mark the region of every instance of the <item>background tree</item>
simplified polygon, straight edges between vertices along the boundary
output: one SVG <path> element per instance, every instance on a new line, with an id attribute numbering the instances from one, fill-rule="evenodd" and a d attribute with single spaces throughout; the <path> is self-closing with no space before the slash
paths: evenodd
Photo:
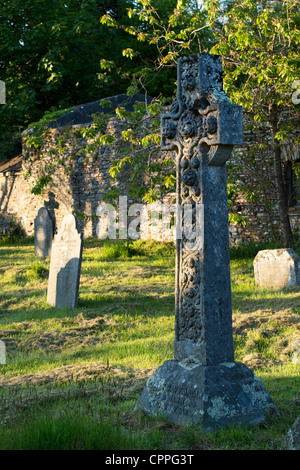
<path id="1" fill-rule="evenodd" d="M 106 96 L 112 95 L 114 77 L 120 77 L 120 84 L 127 78 L 128 94 L 139 92 L 149 94 L 157 100 L 147 109 L 148 116 L 145 116 L 145 106 L 137 106 L 135 113 L 129 113 L 122 109 L 117 110 L 118 116 L 127 121 L 128 128 L 123 131 L 124 147 L 118 154 L 115 163 L 111 169 L 111 176 L 116 179 L 122 176 L 122 166 L 131 164 L 131 178 L 128 182 L 130 194 L 150 202 L 174 189 L 175 180 L 172 161 L 169 156 L 156 160 L 159 147 L 160 117 L 164 104 L 171 103 L 176 93 L 177 60 L 180 55 L 205 49 L 211 38 L 204 9 L 199 7 L 196 1 L 187 2 L 170 0 L 162 2 L 158 0 L 136 0 L 127 10 L 127 16 L 117 15 L 114 9 L 107 9 L 101 17 L 102 30 L 106 32 L 106 36 L 115 39 L 121 52 L 124 65 L 120 66 L 119 54 L 102 57 L 100 62 L 102 70 L 98 76 L 104 83 L 111 84 Z M 26 143 L 28 147 L 37 145 L 45 125 L 45 119 L 35 128 L 37 135 L 31 135 Z M 39 191 L 43 189 L 43 182 L 38 182 Z M 147 183 L 140 181 L 143 173 Z M 99 141 L 98 135 L 94 142 L 95 147 Z M 111 195 L 117 196 L 116 191 L 111 191 Z M 42 181 L 49 181 L 46 177 Z"/>
<path id="2" fill-rule="evenodd" d="M 10 157 L 20 150 L 20 131 L 26 128 L 31 122 L 39 120 L 46 111 L 64 108 L 126 92 L 135 71 L 142 66 L 140 57 L 154 59 L 157 53 L 155 46 L 138 40 L 128 29 L 132 21 L 127 14 L 127 9 L 134 7 L 135 2 L 130 0 L 55 0 L 6 0 L 1 2 L 0 21 L 0 79 L 6 83 L 7 95 L 7 104 L 0 107 L 0 159 Z M 114 21 L 120 21 L 125 27 L 117 31 L 102 25 L 99 18 L 108 13 Z M 129 62 L 122 51 L 133 48 L 139 53 Z M 169 0 L 164 5 L 164 11 L 177 2 Z"/>
<path id="3" fill-rule="evenodd" d="M 196 1 L 177 1 L 177 7 L 167 19 L 159 15 L 155 8 L 154 2 L 150 0 L 137 0 L 134 8 L 129 10 L 130 17 L 139 19 L 141 26 L 131 28 L 131 32 L 139 39 L 156 45 L 158 53 L 154 66 L 157 73 L 163 74 L 165 69 L 175 67 L 177 59 L 180 55 L 206 51 L 222 55 L 224 66 L 224 88 L 233 102 L 241 105 L 251 119 L 253 134 L 260 126 L 271 132 L 271 147 L 275 178 L 276 195 L 279 212 L 282 238 L 280 243 L 288 247 L 293 242 L 288 212 L 287 195 L 285 189 L 282 156 L 282 143 L 289 139 L 293 139 L 299 125 L 299 107 L 292 102 L 293 84 L 299 75 L 299 46 L 300 42 L 299 21 L 299 0 L 272 1 L 236 0 L 225 1 L 211 0 L 204 1 L 205 9 Z M 121 29 L 117 21 L 111 20 L 109 15 L 104 15 L 102 22 Z M 139 82 L 147 87 L 147 73 L 140 72 Z M 236 193 L 231 185 L 230 194 Z M 253 193 L 248 192 L 253 199 Z M 135 86 L 139 83 L 136 79 Z M 132 56 L 136 53 L 131 51 Z"/>
<path id="4" fill-rule="evenodd" d="M 171 103 L 176 95 L 177 59 L 183 55 L 207 50 L 213 39 L 205 10 L 195 0 L 170 2 L 167 8 L 161 8 L 161 3 L 157 0 L 136 0 L 133 8 L 128 9 L 128 16 L 131 21 L 130 26 L 124 24 L 112 17 L 110 13 L 104 14 L 100 21 L 110 29 L 129 32 L 140 42 L 154 46 L 157 54 L 152 57 L 141 57 L 139 50 L 126 48 L 123 53 L 128 59 L 139 58 L 143 66 L 136 69 L 128 93 L 145 92 L 156 98 L 156 102 L 147 108 L 148 115 L 145 116 L 145 110 L 137 109 L 135 113 L 127 113 L 123 110 L 118 110 L 118 116 L 127 120 L 128 128 L 122 133 L 126 146 L 119 154 L 110 171 L 113 179 L 122 178 L 122 166 L 130 164 L 131 179 L 128 183 L 130 194 L 151 203 L 169 193 L 174 192 L 175 182 L 175 165 L 170 155 L 163 154 L 159 149 L 160 135 L 160 114 L 166 111 L 164 106 Z M 138 183 L 142 173 L 144 177 L 143 184 Z M 159 152 L 161 159 L 156 158 Z M 115 191 L 110 192 L 116 196 Z"/>
<path id="5" fill-rule="evenodd" d="M 270 131 L 271 139 L 271 146 L 274 168 L 276 194 L 280 218 L 282 242 L 285 247 L 290 247 L 292 243 L 292 234 L 289 220 L 287 195 L 285 189 L 282 156 L 282 143 L 288 139 L 295 139 L 295 133 L 299 128 L 300 107 L 296 105 L 292 101 L 293 84 L 299 75 L 300 63 L 300 15 L 300 6 L 298 0 L 268 1 L 259 2 L 252 0 L 234 1 L 227 5 L 227 10 L 224 15 L 224 2 L 212 0 L 205 3 L 216 42 L 211 52 L 222 55 L 224 66 L 224 88 L 234 102 L 243 106 L 244 111 L 252 118 L 254 136 L 257 128 L 263 126 Z"/>
<path id="6" fill-rule="evenodd" d="M 139 50 L 128 47 L 123 51 L 123 55 L 131 59 L 139 57 L 139 66 L 133 76 L 133 78 L 129 92 L 146 91 L 156 97 L 161 95 L 170 102 L 176 93 L 177 59 L 182 55 L 207 51 L 212 43 L 213 37 L 207 19 L 207 15 L 204 8 L 199 4 L 198 0 L 179 0 L 175 1 L 169 0 L 162 2 L 158 0 L 136 0 L 133 7 L 128 9 L 128 17 L 131 21 L 130 25 L 124 24 L 113 17 L 109 12 L 100 19 L 102 23 L 117 31 L 125 31 L 136 37 L 139 43 L 145 43 L 154 46 L 156 54 L 151 57 L 143 57 Z"/>
<path id="7" fill-rule="evenodd" d="M 268 126 L 272 139 L 271 145 L 275 173 L 276 191 L 284 246 L 290 246 L 292 240 L 282 168 L 282 143 L 293 135 L 299 124 L 299 105 L 292 102 L 293 84 L 299 77 L 299 0 L 268 1 L 240 0 L 221 1 L 217 0 L 204 0 L 205 7 L 196 0 L 117 0 L 81 0 L 51 1 L 8 0 L 2 3 L 0 34 L 0 78 L 6 82 L 8 93 L 7 104 L 0 108 L 0 155 L 8 156 L 13 151 L 6 146 L 11 144 L 16 128 L 25 129 L 31 121 L 39 119 L 46 110 L 70 106 L 124 92 L 145 92 L 156 98 L 163 97 L 160 105 L 171 103 L 176 89 L 176 64 L 179 56 L 206 51 L 222 55 L 224 64 L 224 88 L 234 103 L 241 104 L 252 120 L 254 133 L 256 126 Z M 157 132 L 153 127 L 140 139 L 134 135 L 134 129 L 141 129 L 134 115 L 129 129 L 124 132 L 124 139 L 132 145 L 130 160 L 134 159 L 134 171 L 138 172 L 146 166 L 154 175 L 147 180 L 158 186 L 155 173 L 157 166 L 145 161 L 149 144 L 158 146 Z M 112 170 L 115 176 L 128 160 L 123 154 Z M 170 191 L 175 180 L 162 171 L 161 178 Z M 154 188 L 144 186 L 145 199 L 155 197 Z M 140 163 L 133 150 L 136 145 L 143 147 Z"/>

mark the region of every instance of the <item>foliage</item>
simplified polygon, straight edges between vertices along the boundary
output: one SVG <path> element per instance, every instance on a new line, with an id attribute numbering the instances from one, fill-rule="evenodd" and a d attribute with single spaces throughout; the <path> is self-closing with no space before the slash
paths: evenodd
<path id="1" fill-rule="evenodd" d="M 42 145 L 45 137 L 49 128 L 48 126 L 50 122 L 67 113 L 74 109 L 74 107 L 59 110 L 55 110 L 46 111 L 42 117 L 39 121 L 30 123 L 27 130 L 27 138 L 25 138 L 25 143 L 28 148 L 40 148 Z"/>
<path id="2" fill-rule="evenodd" d="M 20 132 L 28 127 L 30 122 L 39 120 L 48 109 L 63 109 L 68 107 L 125 92 L 130 83 L 130 77 L 140 65 L 139 58 L 129 61 L 121 52 L 126 48 L 135 48 L 145 60 L 149 57 L 154 59 L 156 53 L 155 46 L 140 42 L 125 29 L 116 32 L 108 28 L 100 22 L 100 17 L 108 11 L 113 19 L 127 25 L 129 21 L 126 9 L 133 7 L 135 2 L 131 0 L 67 0 L 63 2 L 56 0 L 49 2 L 34 0 L 9 0 L 1 3 L 0 46 L 0 79 L 5 82 L 7 91 L 6 104 L 0 106 L 0 159 L 15 155 L 16 150 L 20 152 Z M 19 143 L 17 148 L 9 143 L 14 135 Z M 118 64 L 114 67 L 108 67 L 109 62 Z"/>
<path id="3" fill-rule="evenodd" d="M 152 60 L 146 60 L 137 49 L 127 48 L 123 50 L 123 55 L 130 59 L 138 57 L 143 62 L 143 67 L 139 67 L 132 76 L 132 81 L 128 91 L 132 94 L 140 90 L 145 90 L 157 97 L 161 94 L 165 97 L 172 97 L 175 91 L 176 69 L 177 59 L 187 53 L 200 52 L 206 50 L 212 38 L 205 11 L 199 4 L 197 0 L 183 0 L 162 2 L 155 0 L 137 0 L 132 8 L 128 8 L 128 16 L 131 21 L 130 25 L 123 24 L 115 19 L 108 13 L 102 16 L 101 22 L 110 28 L 127 32 L 137 38 L 138 42 L 155 46 L 156 54 Z M 152 86 L 154 81 L 156 85 Z"/>
<path id="4" fill-rule="evenodd" d="M 198 2 L 190 1 L 178 1 L 176 8 L 169 17 L 161 17 L 155 8 L 154 2 L 150 0 L 136 1 L 136 8 L 128 10 L 130 18 L 139 18 L 140 26 L 144 25 L 144 31 L 131 25 L 130 32 L 141 40 L 155 44 L 159 52 L 155 65 L 158 74 L 162 73 L 165 68 L 174 66 L 179 56 L 183 54 L 209 50 L 224 57 L 224 87 L 233 102 L 241 105 L 251 118 L 251 127 L 254 134 L 267 123 L 271 131 L 272 140 L 270 145 L 274 161 L 276 192 L 280 214 L 281 230 L 284 239 L 283 243 L 287 246 L 291 244 L 291 233 L 288 216 L 280 151 L 280 143 L 291 138 L 299 123 L 299 110 L 292 100 L 293 87 L 299 70 L 299 5 L 296 0 L 280 2 L 257 2 L 250 0 L 221 2 L 217 1 L 205 1 L 205 9 L 199 7 Z M 240 186 L 233 171 L 231 180 L 228 187 L 230 218 L 233 223 L 246 223 L 245 218 L 238 212 L 232 212 L 237 194 L 241 191 L 247 201 L 256 202 L 261 198 L 259 188 Z M 111 18 L 110 15 L 104 15 L 101 21 L 118 30 L 124 27 Z M 147 74 L 141 71 L 139 81 L 145 89 L 147 81 Z M 134 50 L 124 52 L 125 56 L 132 58 L 137 54 Z M 267 207 L 272 220 L 273 215 L 271 207 Z M 274 227 L 273 236 L 278 239 L 278 235 Z M 137 79 L 132 85 L 137 91 Z M 268 205 L 268 201 L 261 200 L 259 202 Z M 123 164 L 120 160 L 117 169 Z"/>
<path id="5" fill-rule="evenodd" d="M 25 238 L 25 231 L 21 225 L 20 221 L 19 221 L 13 216 L 7 216 L 0 214 L 0 219 L 2 228 L 0 230 L 0 243 L 2 244 L 11 243 L 15 243 Z"/>
<path id="6" fill-rule="evenodd" d="M 110 174 L 114 182 L 123 177 L 125 171 L 129 172 L 130 176 L 128 179 L 129 195 L 142 199 L 150 204 L 170 192 L 174 190 L 175 180 L 175 166 L 173 161 L 168 154 L 162 154 L 159 147 L 160 143 L 160 116 L 163 108 L 163 104 L 162 100 L 155 100 L 146 110 L 143 104 L 135 105 L 135 112 L 128 112 L 123 108 L 118 108 L 117 113 L 118 117 L 124 121 L 125 126 L 122 133 L 123 145 L 121 144 L 117 153 L 116 158 L 110 169 Z M 116 198 L 119 194 L 114 187 L 112 192 L 108 192 L 108 197 Z"/>
<path id="7" fill-rule="evenodd" d="M 134 111 L 128 111 L 121 107 L 116 109 L 116 115 L 124 124 L 121 139 L 116 142 L 116 136 L 108 131 L 107 124 L 112 115 L 101 113 L 94 115 L 92 123 L 88 127 L 84 126 L 75 129 L 67 128 L 62 132 L 59 138 L 48 148 L 47 141 L 49 137 L 48 119 L 52 120 L 54 113 L 48 114 L 40 121 L 31 125 L 26 141 L 27 155 L 32 150 L 39 155 L 39 163 L 42 169 L 39 176 L 34 182 L 31 190 L 32 194 L 42 194 L 47 187 L 52 184 L 52 177 L 59 168 L 63 168 L 66 173 L 70 173 L 75 157 L 63 143 L 72 136 L 75 149 L 79 138 L 84 140 L 84 146 L 81 142 L 81 156 L 87 163 L 89 158 L 97 158 L 100 146 L 115 145 L 114 160 L 110 168 L 111 185 L 104 196 L 104 200 L 116 204 L 120 195 L 117 182 L 123 179 L 127 180 L 128 195 L 151 204 L 169 195 L 174 199 L 176 176 L 175 162 L 171 155 L 160 151 L 160 116 L 164 109 L 163 99 L 154 101 L 148 106 L 140 102 L 134 106 Z M 246 224 L 245 217 L 234 209 L 234 204 L 237 193 L 237 183 L 231 182 L 228 186 L 228 196 L 229 218 L 230 222 L 236 224 Z M 43 165 L 43 160 L 48 154 L 51 158 L 51 165 Z M 78 217 L 83 218 L 84 214 L 76 213 Z M 30 176 L 30 168 L 25 176 Z M 59 113 L 55 113 L 57 118 Z"/>
<path id="8" fill-rule="evenodd" d="M 159 130 L 162 102 L 155 101 L 146 108 L 144 103 L 135 104 L 135 111 L 129 112 L 121 107 L 116 110 L 118 118 L 125 123 L 121 140 L 117 142 L 116 158 L 110 169 L 110 174 L 114 183 L 121 174 L 124 166 L 129 167 L 130 177 L 128 184 L 130 194 L 150 202 L 172 189 L 175 182 L 173 161 L 167 156 L 158 160 L 158 155 L 160 139 Z M 66 164 L 67 159 L 71 163 L 72 157 L 64 146 L 66 140 L 73 136 L 73 142 L 83 139 L 85 143 L 81 151 L 84 161 L 90 157 L 97 158 L 98 151 L 101 146 L 112 145 L 116 143 L 116 138 L 107 128 L 108 120 L 113 116 L 109 114 L 99 113 L 93 116 L 92 122 L 88 127 L 84 126 L 75 129 L 65 128 L 53 145 L 47 148 L 47 141 L 50 137 L 48 122 L 59 116 L 62 111 L 52 113 L 46 113 L 44 117 L 36 123 L 31 124 L 25 140 L 26 148 L 25 159 L 33 152 L 40 157 L 40 162 L 48 153 L 51 158 L 51 164 L 44 168 L 31 190 L 35 194 L 41 194 L 52 181 L 52 176 L 58 168 L 63 165 L 65 169 L 70 168 Z M 107 200 L 115 201 L 119 195 L 115 185 L 106 195 Z M 30 169 L 27 170 L 26 177 L 30 176 Z"/>
<path id="9" fill-rule="evenodd" d="M 129 94 L 139 91 L 152 94 L 156 99 L 148 109 L 141 106 L 132 114 L 118 108 L 117 115 L 124 121 L 123 144 L 111 169 L 111 177 L 116 182 L 130 166 L 130 194 L 151 202 L 173 190 L 175 186 L 174 161 L 164 154 L 159 162 L 154 156 L 159 147 L 159 116 L 165 105 L 170 103 L 175 92 L 177 58 L 182 55 L 205 51 L 221 54 L 224 59 L 224 88 L 234 103 L 241 104 L 251 117 L 253 132 L 267 124 L 272 132 L 277 191 L 283 222 L 283 233 L 288 230 L 280 155 L 280 143 L 289 138 L 297 125 L 296 119 L 299 115 L 299 106 L 292 102 L 293 87 L 299 68 L 299 3 L 295 0 L 279 2 L 231 1 L 205 1 L 205 8 L 196 0 L 169 0 L 163 3 L 156 0 L 106 2 L 102 0 L 52 2 L 49 10 L 42 1 L 37 3 L 33 18 L 33 2 L 23 2 L 15 21 L 18 33 L 14 34 L 10 18 L 18 6 L 18 1 L 6 2 L 3 14 L 6 22 L 0 32 L 5 39 L 6 53 L 0 66 L 1 78 L 7 78 L 8 104 L 0 108 L 5 115 L 1 125 L 6 133 L 8 124 L 27 123 L 41 116 L 45 109 L 61 108 L 89 99 L 127 90 Z M 91 154 L 98 146 L 114 144 L 114 137 L 103 129 L 104 117 L 96 117 L 91 127 L 82 130 L 81 136 L 89 140 L 84 155 Z M 245 219 L 233 206 L 240 190 L 249 202 L 259 198 L 259 188 L 240 186 L 233 173 L 228 189 L 231 222 L 245 223 Z M 57 155 L 53 155 L 53 164 L 48 167 L 32 191 L 38 195 L 49 182 L 65 149 L 61 145 Z M 27 140 L 28 146 L 39 149 L 47 127 L 41 124 Z M 108 196 L 112 200 L 119 196 L 115 186 Z M 290 111 L 287 118 L 281 113 L 283 109 Z M 14 54 L 15 60 L 9 62 L 9 52 Z M 32 80 L 27 80 L 32 73 Z"/>
<path id="10" fill-rule="evenodd" d="M 253 0 L 231 1 L 231 7 L 224 14 L 218 1 L 206 1 L 207 10 L 217 44 L 212 48 L 211 52 L 222 55 L 224 66 L 224 89 L 235 102 L 239 104 L 252 115 L 254 122 L 259 123 L 269 122 L 275 105 L 281 109 L 290 109 L 296 116 L 299 111 L 292 99 L 293 83 L 299 74 L 299 53 L 300 35 L 299 2 L 292 0 L 287 0 L 279 2 L 257 2 Z M 282 118 L 278 132 L 275 136 L 276 140 L 285 140 L 293 128 L 293 115 L 288 119 Z"/>
<path id="11" fill-rule="evenodd" d="M 212 27 L 216 43 L 210 52 L 222 55 L 224 66 L 224 88 L 234 102 L 243 106 L 244 111 L 248 113 L 251 118 L 251 128 L 254 135 L 261 128 L 270 129 L 271 140 L 268 145 L 271 151 L 274 164 L 277 203 L 279 208 L 281 227 L 282 243 L 286 246 L 290 246 L 292 237 L 287 210 L 287 200 L 285 192 L 281 148 L 282 143 L 287 140 L 300 142 L 299 134 L 295 136 L 299 125 L 300 113 L 299 106 L 292 101 L 293 85 L 299 73 L 300 63 L 299 55 L 300 37 L 299 1 L 295 0 L 288 0 L 277 2 L 246 0 L 239 1 L 225 2 L 225 11 L 223 2 L 213 0 L 205 2 L 210 23 Z M 244 161 L 247 162 L 247 154 Z"/>

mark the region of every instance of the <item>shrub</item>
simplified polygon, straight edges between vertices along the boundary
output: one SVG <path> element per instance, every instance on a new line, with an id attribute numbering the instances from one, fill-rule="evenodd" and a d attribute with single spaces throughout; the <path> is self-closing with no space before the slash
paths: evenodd
<path id="1" fill-rule="evenodd" d="M 25 231 L 21 225 L 20 221 L 17 220 L 15 216 L 9 216 L 0 214 L 0 240 L 1 244 L 12 243 L 18 242 L 21 238 L 23 240 L 26 236 Z"/>

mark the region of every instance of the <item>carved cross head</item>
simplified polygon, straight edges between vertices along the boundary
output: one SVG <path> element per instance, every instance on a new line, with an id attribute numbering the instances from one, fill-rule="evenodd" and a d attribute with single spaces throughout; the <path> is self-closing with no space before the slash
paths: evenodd
<path id="1" fill-rule="evenodd" d="M 180 162 L 183 168 L 188 166 L 196 169 L 199 164 L 199 158 L 203 155 L 207 156 L 207 164 L 211 166 L 223 166 L 230 156 L 233 145 L 239 145 L 243 144 L 242 110 L 241 106 L 233 105 L 227 95 L 223 92 L 222 69 L 222 60 L 220 56 L 208 54 L 198 54 L 178 59 L 178 85 L 177 96 L 167 114 L 162 115 L 161 132 L 162 150 L 172 150 L 177 149 L 179 158 L 187 159 Z"/>

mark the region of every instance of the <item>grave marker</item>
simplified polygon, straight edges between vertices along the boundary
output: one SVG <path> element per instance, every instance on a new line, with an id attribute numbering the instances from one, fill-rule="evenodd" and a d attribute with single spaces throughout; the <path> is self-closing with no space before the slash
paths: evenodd
<path id="1" fill-rule="evenodd" d="M 296 253 L 291 249 L 275 249 L 271 250 L 263 250 L 259 251 L 255 258 L 253 263 L 254 267 L 255 283 L 257 286 L 269 289 L 281 289 L 287 287 L 295 287 L 300 285 L 300 260 Z"/>
<path id="2" fill-rule="evenodd" d="M 77 305 L 82 254 L 82 237 L 78 230 L 77 218 L 74 215 L 70 214 L 64 217 L 61 227 L 54 239 L 51 256 L 49 278 L 48 285 L 47 302 L 51 305 L 58 308 L 66 307 L 75 308 Z"/>
<path id="3" fill-rule="evenodd" d="M 4 342 L 5 341 L 0 340 L 0 364 L 6 364 L 6 346 Z"/>
<path id="4" fill-rule="evenodd" d="M 179 207 L 189 203 L 193 209 L 190 227 L 195 234 L 198 214 L 202 217 L 202 230 L 193 243 L 183 233 L 182 238 L 177 240 L 176 253 L 176 294 L 174 360 L 166 361 L 148 381 L 136 406 L 152 416 L 160 415 L 177 424 L 197 423 L 205 430 L 212 431 L 230 424 L 258 423 L 264 420 L 266 412 L 276 409 L 264 385 L 244 364 L 235 362 L 233 345 L 228 224 L 226 162 L 230 156 L 233 146 L 242 144 L 242 108 L 232 104 L 222 88 L 222 57 L 206 54 L 199 54 L 178 59 L 178 86 L 177 97 L 171 106 L 170 112 L 161 117 L 162 149 L 175 152 L 177 172 L 177 202 Z M 179 233 L 186 222 L 183 218 L 177 217 Z M 199 206 L 203 209 L 197 212 Z"/>
<path id="5" fill-rule="evenodd" d="M 37 216 L 34 221 L 34 230 L 35 250 L 35 254 L 39 257 L 43 258 L 51 256 L 51 249 L 54 232 L 53 223 L 50 213 L 47 208 L 41 207 L 38 212 Z"/>

